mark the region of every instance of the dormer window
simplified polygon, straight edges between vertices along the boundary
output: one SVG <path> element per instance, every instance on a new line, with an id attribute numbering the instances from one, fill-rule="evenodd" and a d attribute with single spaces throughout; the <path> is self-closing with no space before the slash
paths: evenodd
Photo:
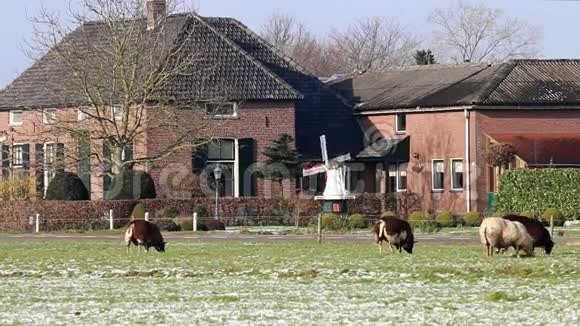
<path id="1" fill-rule="evenodd" d="M 225 103 L 205 103 L 205 112 L 207 116 L 215 118 L 235 118 L 238 116 L 237 109 L 237 104 L 232 102 Z"/>
<path id="2" fill-rule="evenodd" d="M 43 122 L 48 125 L 55 124 L 57 121 L 57 113 L 56 109 L 45 109 L 43 112 Z"/>
<path id="3" fill-rule="evenodd" d="M 399 133 L 405 133 L 406 131 L 406 114 L 402 113 L 397 113 L 396 116 L 396 132 Z"/>

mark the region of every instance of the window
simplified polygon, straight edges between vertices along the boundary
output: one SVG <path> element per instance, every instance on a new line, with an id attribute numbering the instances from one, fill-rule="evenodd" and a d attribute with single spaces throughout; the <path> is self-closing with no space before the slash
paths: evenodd
<path id="1" fill-rule="evenodd" d="M 432 190 L 435 191 L 443 191 L 444 189 L 444 161 L 442 160 L 433 160 L 432 173 Z"/>
<path id="2" fill-rule="evenodd" d="M 237 117 L 237 103 L 205 103 L 205 112 L 207 116 L 216 117 L 218 118 L 223 117 Z"/>
<path id="3" fill-rule="evenodd" d="M 401 133 L 407 132 L 406 131 L 406 115 L 403 113 L 397 113 L 396 116 L 396 132 Z"/>
<path id="4" fill-rule="evenodd" d="M 78 121 L 83 121 L 87 119 L 88 118 L 88 114 L 86 113 L 88 109 L 89 108 L 79 108 L 78 111 Z"/>
<path id="5" fill-rule="evenodd" d="M 56 116 L 57 112 L 56 109 L 45 109 L 43 112 L 43 120 L 44 124 L 52 124 L 56 123 Z"/>
<path id="6" fill-rule="evenodd" d="M 399 163 L 397 167 L 397 191 L 401 192 L 402 191 L 406 191 L 407 189 L 407 170 L 408 164 L 406 163 Z"/>
<path id="7" fill-rule="evenodd" d="M 452 159 L 451 162 L 452 184 L 452 190 L 463 190 L 464 185 L 463 176 L 463 160 L 461 159 Z"/>
<path id="8" fill-rule="evenodd" d="M 23 124 L 23 111 L 17 110 L 13 111 L 10 111 L 9 116 L 9 125 L 12 126 L 22 126 Z"/>
<path id="9" fill-rule="evenodd" d="M 220 196 L 234 196 L 234 187 L 236 180 L 234 180 L 235 154 L 235 141 L 230 139 L 223 139 L 209 143 L 207 155 L 207 166 L 206 170 L 209 174 L 210 179 L 209 186 L 215 190 L 215 181 L 213 171 L 218 165 L 222 171 L 222 175 L 219 181 L 218 186 Z"/>
<path id="10" fill-rule="evenodd" d="M 24 146 L 22 145 L 14 145 L 12 148 L 12 164 L 14 168 L 18 168 L 23 167 L 24 163 Z"/>
<path id="11" fill-rule="evenodd" d="M 54 178 L 56 174 L 57 170 L 57 145 L 54 143 L 45 143 L 44 146 L 44 178 L 45 192 L 50 183 Z"/>
<path id="12" fill-rule="evenodd" d="M 123 118 L 123 109 L 120 107 L 113 107 L 112 110 L 112 115 L 114 120 L 117 121 L 121 121 Z"/>

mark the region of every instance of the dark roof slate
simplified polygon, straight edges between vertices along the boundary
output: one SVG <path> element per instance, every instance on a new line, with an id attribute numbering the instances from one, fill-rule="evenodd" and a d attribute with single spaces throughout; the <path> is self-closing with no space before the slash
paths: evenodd
<path id="1" fill-rule="evenodd" d="M 296 90 L 282 78 L 273 72 L 202 18 L 191 14 L 179 14 L 168 17 L 165 23 L 166 39 L 169 44 L 175 44 L 184 38 L 187 42 L 186 46 L 193 51 L 202 52 L 203 59 L 196 63 L 203 66 L 190 67 L 193 69 L 205 69 L 205 75 L 193 73 L 173 80 L 164 92 L 168 96 L 178 100 L 186 100 L 203 96 L 211 97 L 218 93 L 237 100 L 296 100 L 302 98 L 302 94 Z M 79 97 L 73 95 L 79 91 L 74 89 L 71 74 L 63 65 L 52 49 L 0 92 L 0 108 L 22 107 L 27 108 L 84 104 Z M 106 46 L 102 23 L 96 22 L 84 24 L 68 35 L 63 41 L 81 47 L 87 42 Z M 191 38 L 183 37 L 184 31 L 191 31 Z M 143 29 L 146 29 L 146 21 L 142 20 Z"/>
<path id="2" fill-rule="evenodd" d="M 328 84 L 356 105 L 359 111 L 366 111 L 426 107 L 448 107 L 468 105 L 535 105 L 580 104 L 580 60 L 516 60 L 505 63 L 411 66 L 393 68 L 381 73 L 369 73 L 357 76 L 345 76 Z"/>

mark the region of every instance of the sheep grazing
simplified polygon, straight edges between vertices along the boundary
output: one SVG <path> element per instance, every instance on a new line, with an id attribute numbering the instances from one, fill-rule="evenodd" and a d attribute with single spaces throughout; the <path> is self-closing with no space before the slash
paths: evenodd
<path id="1" fill-rule="evenodd" d="M 479 230 L 482 244 L 486 246 L 487 250 L 487 256 L 493 256 L 494 249 L 501 249 L 513 246 L 516 251 L 516 255 L 519 257 L 519 251 L 524 250 L 529 255 L 533 255 L 533 248 L 534 241 L 522 223 L 511 221 L 497 217 L 491 217 L 483 220 Z"/>
<path id="2" fill-rule="evenodd" d="M 520 222 L 524 225 L 528 232 L 532 237 L 534 241 L 534 247 L 544 247 L 546 254 L 550 254 L 553 248 L 554 244 L 548 231 L 544 226 L 541 221 L 523 216 L 513 215 L 507 215 L 502 217 L 507 220 Z"/>
<path id="3" fill-rule="evenodd" d="M 384 217 L 376 221 L 373 229 L 375 240 L 379 247 L 379 252 L 382 253 L 382 243 L 385 242 L 389 243 L 392 252 L 394 251 L 393 246 L 401 253 L 402 248 L 410 254 L 412 254 L 413 247 L 415 242 L 412 230 L 408 222 L 394 217 Z"/>

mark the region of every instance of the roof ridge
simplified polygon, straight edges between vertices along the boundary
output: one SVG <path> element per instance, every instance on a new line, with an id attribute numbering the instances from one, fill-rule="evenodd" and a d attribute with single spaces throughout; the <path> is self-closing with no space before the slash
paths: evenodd
<path id="1" fill-rule="evenodd" d="M 259 62 L 247 52 L 226 36 L 218 31 L 212 26 L 204 20 L 204 18 L 194 13 L 192 16 L 217 35 L 222 39 L 229 45 L 240 53 L 247 59 L 268 75 L 272 77 L 292 93 L 299 97 L 305 96 L 299 92 L 286 81 Z"/>

